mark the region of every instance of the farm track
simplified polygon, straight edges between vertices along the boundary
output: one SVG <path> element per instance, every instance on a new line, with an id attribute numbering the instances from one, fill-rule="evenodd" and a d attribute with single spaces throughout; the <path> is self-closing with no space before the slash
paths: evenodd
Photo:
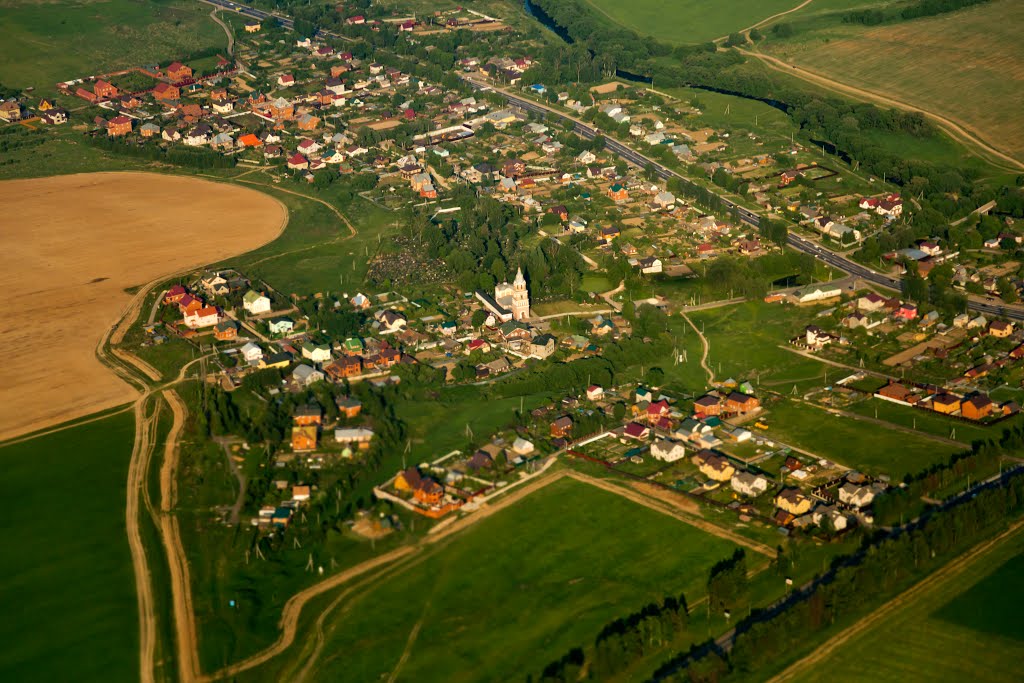
<path id="1" fill-rule="evenodd" d="M 815 650 L 812 654 L 798 661 L 771 679 L 768 683 L 785 683 L 806 672 L 823 662 L 835 651 L 853 638 L 884 620 L 905 605 L 932 590 L 942 589 L 947 581 L 954 578 L 968 569 L 975 563 L 981 561 L 999 542 L 1016 533 L 1024 526 L 1024 520 L 1015 523 L 997 536 L 977 546 L 955 559 L 908 590 L 902 593 L 851 626 L 837 634 Z"/>
<path id="2" fill-rule="evenodd" d="M 779 58 L 760 52 L 737 47 L 736 49 L 745 56 L 756 58 L 769 68 L 842 95 L 885 106 L 923 115 L 977 156 L 996 167 L 1006 171 L 1017 172 L 1024 170 L 1024 163 L 998 149 L 985 141 L 979 132 L 967 124 L 907 103 L 890 96 L 876 93 L 846 84 L 803 67 L 790 64 Z"/>
<path id="3" fill-rule="evenodd" d="M 707 362 L 710 351 L 710 345 L 707 339 L 700 329 L 696 326 L 685 312 L 681 312 L 681 315 L 696 333 L 700 339 L 702 346 L 702 356 L 700 362 L 701 367 L 704 369 L 708 376 L 708 386 L 714 386 L 715 382 L 715 375 L 712 369 Z"/>
<path id="4" fill-rule="evenodd" d="M 740 30 L 739 33 L 746 34 L 755 29 L 758 29 L 770 23 L 779 18 L 798 11 L 810 4 L 814 0 L 803 0 L 803 2 L 792 8 L 766 18 L 752 25 Z M 720 42 L 728 39 L 728 35 L 717 38 L 714 42 Z"/>

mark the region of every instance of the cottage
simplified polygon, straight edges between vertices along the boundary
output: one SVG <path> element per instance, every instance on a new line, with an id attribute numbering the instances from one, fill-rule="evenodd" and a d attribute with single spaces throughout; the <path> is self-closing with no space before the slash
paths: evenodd
<path id="1" fill-rule="evenodd" d="M 271 311 L 271 302 L 270 298 L 261 293 L 249 289 L 243 297 L 243 307 L 249 314 L 257 315 Z"/>
<path id="2" fill-rule="evenodd" d="M 570 434 L 574 424 L 571 418 L 567 416 L 563 416 L 558 418 L 550 424 L 550 436 L 553 438 L 567 438 Z"/>
<path id="3" fill-rule="evenodd" d="M 251 365 L 258 365 L 262 360 L 264 355 L 260 346 L 252 342 L 247 342 L 240 350 L 240 354 L 245 362 Z"/>
<path id="4" fill-rule="evenodd" d="M 358 416 L 361 411 L 361 402 L 358 400 L 349 396 L 340 396 L 335 399 L 335 403 L 340 415 L 348 419 L 352 419 Z"/>
<path id="5" fill-rule="evenodd" d="M 626 425 L 623 432 L 623 436 L 634 439 L 643 441 L 648 439 L 650 434 L 650 427 L 635 421 Z"/>
<path id="6" fill-rule="evenodd" d="M 726 411 L 736 414 L 743 414 L 751 412 L 757 409 L 760 405 L 759 398 L 739 392 L 731 392 L 727 398 L 725 406 Z"/>
<path id="7" fill-rule="evenodd" d="M 731 480 L 730 485 L 734 491 L 744 496 L 755 497 L 765 492 L 769 486 L 769 480 L 763 476 L 743 471 L 735 473 Z"/>
<path id="8" fill-rule="evenodd" d="M 294 383 L 301 387 L 308 387 L 315 383 L 325 379 L 325 375 L 321 372 L 307 365 L 302 364 L 296 367 L 293 371 L 291 376 Z"/>
<path id="9" fill-rule="evenodd" d="M 106 127 L 108 136 L 113 137 L 118 137 L 130 134 L 132 130 L 132 119 L 124 115 L 119 115 L 107 122 Z"/>
<path id="10" fill-rule="evenodd" d="M 365 450 L 369 448 L 374 435 L 373 431 L 364 427 L 356 428 L 337 428 L 334 433 L 335 439 L 338 443 L 344 444 L 361 450 Z"/>
<path id="11" fill-rule="evenodd" d="M 683 458 L 686 454 L 686 450 L 682 443 L 665 439 L 657 439 L 651 446 L 651 455 L 659 460 L 667 462 L 674 462 Z"/>
<path id="12" fill-rule="evenodd" d="M 295 426 L 292 428 L 291 441 L 293 451 L 311 451 L 317 449 L 318 429 L 314 424 L 309 426 Z"/>
<path id="13" fill-rule="evenodd" d="M 295 407 L 293 414 L 293 420 L 295 424 L 300 426 L 321 425 L 323 417 L 323 412 L 320 406 L 315 404 L 306 404 Z"/>
<path id="14" fill-rule="evenodd" d="M 329 344 L 318 344 L 308 341 L 302 345 L 301 350 L 303 358 L 310 360 L 315 363 L 323 363 L 331 361 L 331 348 Z"/>
<path id="15" fill-rule="evenodd" d="M 871 487 L 865 486 L 861 486 L 851 483 L 847 483 L 838 489 L 838 495 L 840 502 L 858 508 L 862 508 L 870 504 L 876 494 Z"/>
<path id="16" fill-rule="evenodd" d="M 281 317 L 268 320 L 268 329 L 271 334 L 286 334 L 291 333 L 294 329 L 294 321 L 286 317 Z"/>
<path id="17" fill-rule="evenodd" d="M 775 499 L 775 503 L 778 508 L 795 516 L 799 516 L 808 513 L 812 506 L 812 500 L 798 489 L 792 488 L 787 488 L 780 492 Z"/>
<path id="18" fill-rule="evenodd" d="M 961 403 L 960 407 L 962 416 L 969 419 L 976 420 L 982 420 L 991 415 L 995 407 L 995 405 L 987 395 L 978 393 L 964 399 Z"/>
<path id="19" fill-rule="evenodd" d="M 226 341 L 236 339 L 238 334 L 238 325 L 234 320 L 226 319 L 219 322 L 215 327 L 214 336 L 217 340 Z"/>
<path id="20" fill-rule="evenodd" d="M 943 414 L 954 414 L 961 408 L 961 402 L 959 398 L 952 394 L 938 394 L 932 398 L 931 403 L 932 409 Z"/>
<path id="21" fill-rule="evenodd" d="M 549 334 L 543 334 L 534 337 L 531 341 L 530 346 L 530 355 L 541 360 L 547 358 L 553 354 L 555 350 L 555 346 L 556 338 Z"/>
<path id="22" fill-rule="evenodd" d="M 693 462 L 703 474 L 713 481 L 720 482 L 725 482 L 730 480 L 735 473 L 735 468 L 728 459 L 709 450 L 703 449 L 693 456 Z"/>
<path id="23" fill-rule="evenodd" d="M 721 412 L 721 398 L 716 394 L 707 394 L 700 397 L 694 401 L 694 413 L 699 415 L 710 416 L 718 416 Z"/>
<path id="24" fill-rule="evenodd" d="M 205 306 L 184 315 L 183 321 L 186 326 L 190 328 L 195 329 L 214 326 L 220 321 L 220 314 L 219 309 L 215 306 Z"/>

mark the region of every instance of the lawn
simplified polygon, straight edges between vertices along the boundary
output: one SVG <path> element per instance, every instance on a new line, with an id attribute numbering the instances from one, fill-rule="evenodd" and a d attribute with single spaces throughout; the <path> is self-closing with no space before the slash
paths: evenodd
<path id="1" fill-rule="evenodd" d="M 720 0 L 716 3 L 703 0 L 678 0 L 669 4 L 655 0 L 640 0 L 630 3 L 623 3 L 612 0 L 587 0 L 594 10 L 610 20 L 633 30 L 642 35 L 647 35 L 671 43 L 701 43 L 716 39 L 751 26 L 773 15 L 790 9 L 801 3 L 797 0 Z"/>
<path id="2" fill-rule="evenodd" d="M 854 637 L 824 661 L 817 663 L 813 671 L 796 678 L 801 682 L 822 681 L 837 682 L 870 680 L 882 683 L 916 681 L 966 681 L 1007 682 L 1020 680 L 1020 662 L 1024 654 L 1024 632 L 1021 628 L 1020 611 L 1024 606 L 1024 588 L 1019 580 L 1024 567 L 1024 533 L 1019 532 L 995 547 L 985 558 L 971 564 L 967 570 L 941 581 L 916 600 L 904 605 L 878 625 Z"/>
<path id="3" fill-rule="evenodd" d="M 871 90 L 941 114 L 972 127 L 984 139 L 1019 159 L 1024 159 L 1024 120 L 1018 115 L 1020 83 L 1024 75 L 1024 59 L 1019 48 L 1018 26 L 1024 21 L 1024 4 L 1011 0 L 995 0 L 965 10 L 923 19 L 868 27 L 836 22 L 807 30 L 798 30 L 791 40 L 768 42 L 769 51 L 785 60 L 835 78 L 844 83 Z M 943 149 L 915 150 L 923 156 L 948 159 L 951 152 L 943 142 Z"/>
<path id="4" fill-rule="evenodd" d="M 899 481 L 906 473 L 915 473 L 932 465 L 947 461 L 949 456 L 964 449 L 933 440 L 831 414 L 815 407 L 791 401 L 785 400 L 771 406 L 767 414 L 770 435 L 786 444 L 798 447 L 846 466 L 874 474 L 887 474 Z"/>
<path id="5" fill-rule="evenodd" d="M 404 651 L 409 655 L 401 669 L 401 680 L 509 680 L 537 671 L 573 646 L 589 643 L 605 623 L 670 594 L 684 593 L 691 602 L 701 595 L 710 566 L 731 553 L 734 546 L 665 515 L 646 509 L 611 493 L 573 480 L 561 480 L 517 503 L 512 508 L 483 521 L 419 558 L 375 588 L 360 593 L 325 623 L 326 645 L 308 680 L 376 680 L 395 668 Z"/>
<path id="6" fill-rule="evenodd" d="M 0 448 L 0 464 L 4 472 L 5 490 L 12 494 L 4 524 L 6 548 L 0 559 L 0 602 L 10 616 L 0 630 L 5 645 L 0 656 L 0 668 L 6 680 L 60 680 L 93 681 L 132 680 L 138 675 L 138 623 L 134 577 L 125 529 L 126 479 L 134 432 L 133 415 L 129 412 Z"/>
<path id="7" fill-rule="evenodd" d="M 5 85 L 19 88 L 33 86 L 42 92 L 54 92 L 54 83 L 154 62 L 166 63 L 203 49 L 226 47 L 226 37 L 222 29 L 208 17 L 209 6 L 181 0 L 110 0 L 51 3 L 28 0 L 9 0 L 3 3 L 3 39 L 0 43 L 0 77 Z"/>

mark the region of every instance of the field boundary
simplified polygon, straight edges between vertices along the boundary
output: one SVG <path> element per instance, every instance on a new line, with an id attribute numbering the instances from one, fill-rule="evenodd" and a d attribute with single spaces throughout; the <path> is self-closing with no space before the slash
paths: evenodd
<path id="1" fill-rule="evenodd" d="M 1024 170 L 1023 162 L 1001 151 L 984 140 L 980 133 L 970 125 L 931 111 L 907 103 L 888 95 L 876 93 L 844 83 L 801 66 L 788 63 L 777 57 L 758 51 L 737 47 L 736 49 L 743 55 L 757 59 L 771 70 L 790 75 L 806 82 L 841 95 L 910 112 L 922 114 L 933 122 L 948 135 L 984 161 L 1004 171 L 1017 172 Z"/>
<path id="2" fill-rule="evenodd" d="M 870 628 L 922 594 L 942 587 L 948 581 L 958 576 L 984 557 L 1002 541 L 1020 531 L 1024 525 L 1024 520 L 1019 520 L 997 536 L 976 546 L 944 566 L 926 578 L 831 638 L 806 657 L 794 663 L 768 681 L 771 683 L 783 683 L 790 680 L 826 659 L 837 649 L 856 636 Z"/>

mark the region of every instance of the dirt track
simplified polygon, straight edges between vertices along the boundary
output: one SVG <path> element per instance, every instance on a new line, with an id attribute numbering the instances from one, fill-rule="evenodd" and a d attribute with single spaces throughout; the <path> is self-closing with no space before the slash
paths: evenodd
<path id="1" fill-rule="evenodd" d="M 798 661 L 776 676 L 770 679 L 769 683 L 782 683 L 790 680 L 824 661 L 837 649 L 856 636 L 872 627 L 880 621 L 887 618 L 895 611 L 928 591 L 941 588 L 945 581 L 963 572 L 975 562 L 983 559 L 985 555 L 1001 541 L 1019 531 L 1024 525 L 1024 521 L 1018 521 L 1004 532 L 974 548 L 943 567 L 928 577 L 829 640 L 807 657 Z"/>
<path id="2" fill-rule="evenodd" d="M 935 113 L 906 103 L 894 98 L 842 83 L 802 67 L 790 64 L 776 57 L 759 52 L 740 48 L 736 48 L 746 56 L 756 58 L 770 68 L 832 91 L 861 100 L 906 111 L 919 113 L 925 116 L 952 137 L 963 144 L 970 150 L 985 160 L 999 167 L 1016 172 L 1024 170 L 1024 165 L 1018 160 L 994 147 L 982 139 L 980 133 L 970 126 Z"/>
<path id="3" fill-rule="evenodd" d="M 0 206 L 16 207 L 0 236 L 0 287 L 5 295 L 0 302 L 0 346 L 8 350 L 6 380 L 0 388 L 0 439 L 6 439 L 129 402 L 138 397 L 138 391 L 104 367 L 95 356 L 96 342 L 134 300 L 124 289 L 232 256 L 272 240 L 282 231 L 288 214 L 283 205 L 272 197 L 245 188 L 190 178 L 142 173 L 96 173 L 0 182 Z M 151 378 L 156 370 L 143 369 Z"/>
<path id="4" fill-rule="evenodd" d="M 700 360 L 700 366 L 704 369 L 708 376 L 708 386 L 714 386 L 715 382 L 715 376 L 712 368 L 708 365 L 707 361 L 710 350 L 710 346 L 708 340 L 701 331 L 683 311 L 681 315 L 696 333 L 701 341 L 702 347 L 702 356 Z"/>

